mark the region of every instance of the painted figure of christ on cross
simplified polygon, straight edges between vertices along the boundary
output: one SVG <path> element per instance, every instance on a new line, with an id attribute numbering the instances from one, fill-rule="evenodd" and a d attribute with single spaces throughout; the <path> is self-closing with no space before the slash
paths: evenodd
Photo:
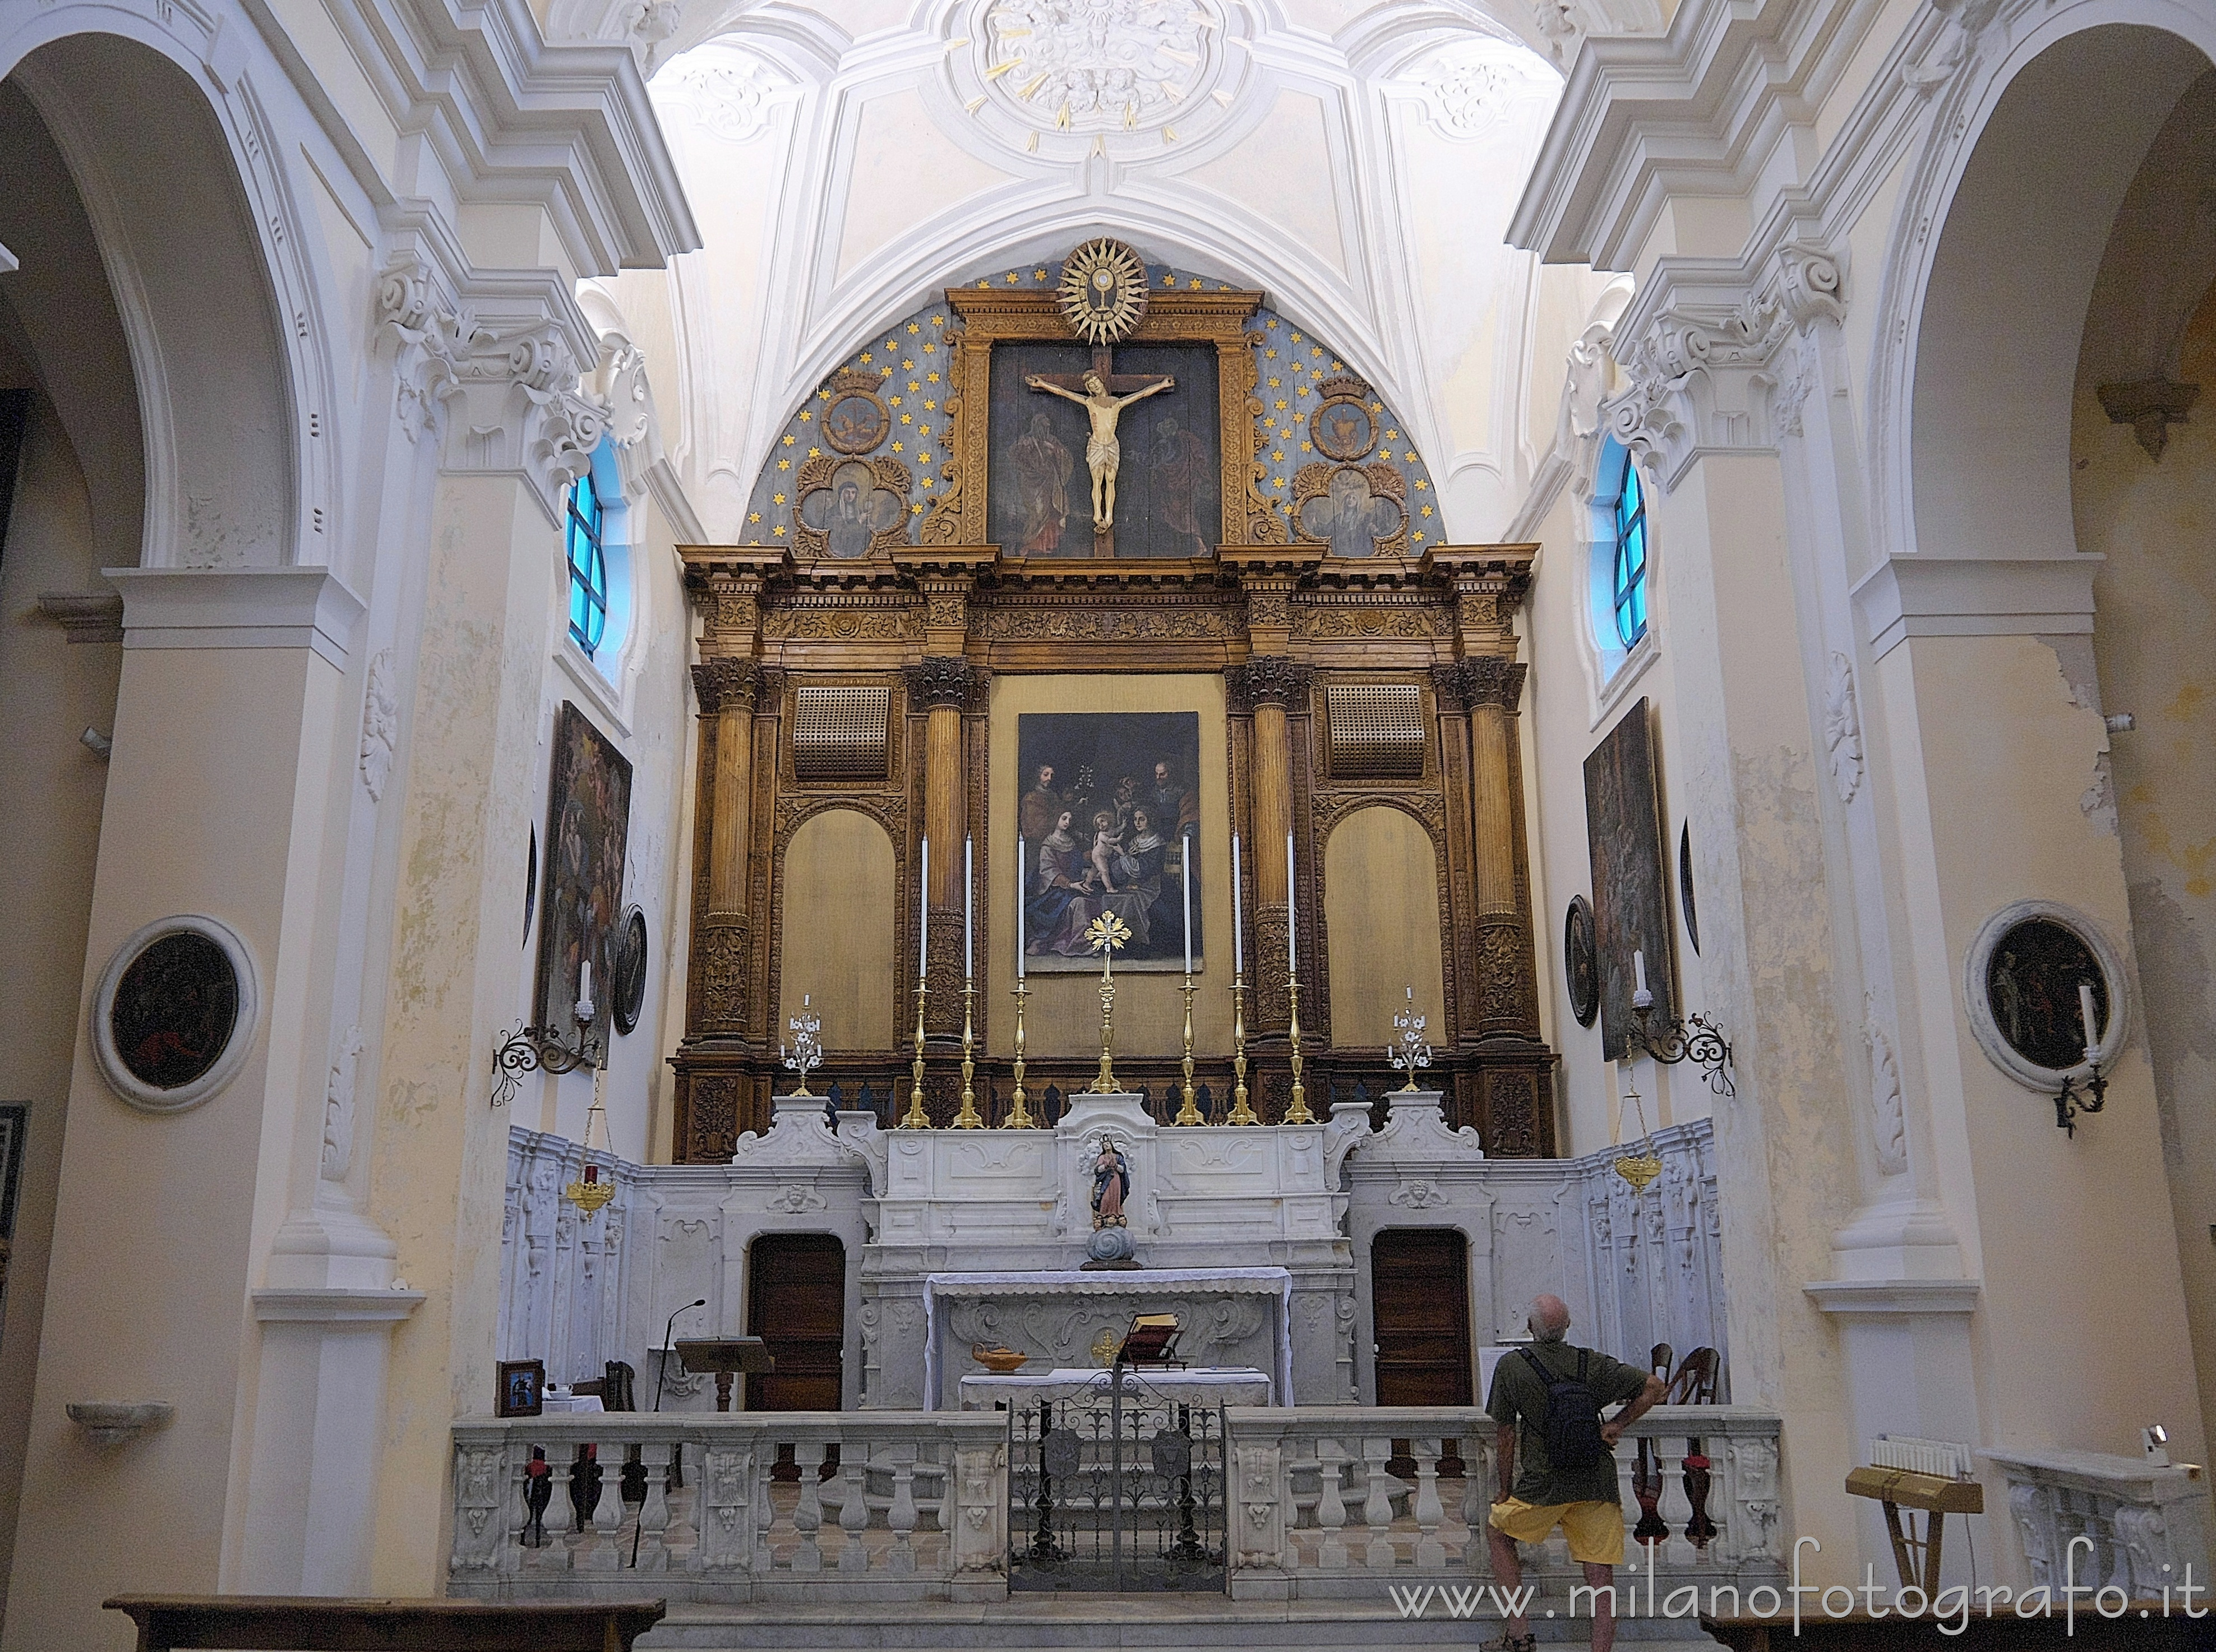
<path id="1" fill-rule="evenodd" d="M 1024 381 L 1030 389 L 1058 396 L 1084 407 L 1091 422 L 1085 458 L 1092 478 L 1094 530 L 1096 536 L 1109 533 L 1113 523 L 1117 478 L 1121 460 L 1117 424 L 1123 409 L 1136 400 L 1175 388 L 1175 378 L 1114 373 L 1111 351 L 1106 348 L 1094 349 L 1093 370 L 1081 374 L 1029 374 Z"/>

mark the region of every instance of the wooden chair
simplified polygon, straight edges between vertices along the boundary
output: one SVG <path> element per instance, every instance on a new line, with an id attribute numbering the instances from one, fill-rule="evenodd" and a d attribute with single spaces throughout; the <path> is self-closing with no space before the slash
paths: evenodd
<path id="1" fill-rule="evenodd" d="M 1671 1346 L 1666 1342 L 1657 1342 L 1650 1351 L 1650 1373 L 1663 1379 L 1666 1386 L 1671 1381 L 1674 1354 Z"/>
<path id="2" fill-rule="evenodd" d="M 440 1599 L 383 1600 L 228 1595 L 121 1595 L 105 1601 L 104 1607 L 130 1615 L 138 1629 L 138 1652 L 168 1652 L 185 1649 L 221 1649 L 227 1652 L 631 1652 L 634 1641 L 665 1615 L 665 1602 L 515 1604 Z"/>
<path id="3" fill-rule="evenodd" d="M 1713 1347 L 1701 1347 L 1690 1352 L 1678 1367 L 1665 1402 L 1673 1404 L 1714 1404 L 1716 1401 L 1719 1356 Z"/>

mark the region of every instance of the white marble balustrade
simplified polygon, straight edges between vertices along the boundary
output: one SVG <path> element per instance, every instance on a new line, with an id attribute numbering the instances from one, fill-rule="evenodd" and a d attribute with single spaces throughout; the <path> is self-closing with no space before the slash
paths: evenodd
<path id="1" fill-rule="evenodd" d="M 1231 1450 L 1231 1592 L 1235 1599 L 1379 1599 L 1388 1585 L 1490 1578 L 1484 1521 L 1498 1488 L 1494 1424 L 1481 1413 L 1462 1408 L 1313 1407 L 1285 1409 L 1234 1409 L 1226 1413 Z M 1658 1407 L 1632 1426 L 1616 1455 L 1627 1528 L 1639 1518 L 1632 1491 L 1635 1438 L 1648 1438 L 1659 1450 L 1665 1485 L 1658 1512 L 1671 1530 L 1653 1549 L 1659 1587 L 1739 1583 L 1775 1578 L 1782 1564 L 1777 1533 L 1779 1417 L 1742 1407 Z M 1690 1439 L 1699 1439 L 1712 1465 L 1707 1512 L 1718 1531 L 1704 1545 L 1684 1536 L 1692 1512 L 1682 1471 Z M 1560 1534 L 1524 1556 L 1525 1581 L 1555 1596 L 1579 1577 Z M 1391 1472 L 1397 1442 L 1405 1447 L 1413 1473 Z"/>
<path id="2" fill-rule="evenodd" d="M 2196 1587 L 2210 1585 L 2209 1490 L 2202 1469 L 2149 1463 L 2142 1458 L 2083 1452 L 1990 1452 L 1982 1453 L 2006 1476 L 2009 1507 L 2034 1586 L 2060 1589 L 2067 1580 L 2097 1587 L 2113 1586 L 2135 1600 L 2154 1600 L 2183 1581 L 2189 1564 Z"/>
<path id="3" fill-rule="evenodd" d="M 727 1603 L 997 1600 L 1006 1595 L 1010 1489 L 1005 1412 L 877 1412 L 701 1415 L 615 1413 L 456 1422 L 449 1593 L 489 1599 L 629 1598 L 644 1586 L 673 1600 Z M 1258 1407 L 1228 1409 L 1230 1593 L 1241 1599 L 1380 1599 L 1388 1585 L 1468 1582 L 1490 1578 L 1482 1524 L 1496 1485 L 1493 1424 L 1468 1408 Z M 1751 1584 L 1779 1575 L 1777 1416 L 1739 1407 L 1661 1407 L 1636 1423 L 1617 1456 L 1627 1522 L 1635 1520 L 1631 1437 L 1657 1441 L 1665 1483 L 1659 1512 L 1671 1532 L 1655 1550 L 1659 1586 Z M 1703 1546 L 1683 1536 L 1691 1512 L 1681 1472 L 1689 1437 L 1702 1439 L 1713 1465 L 1708 1513 L 1718 1531 Z M 1576 1575 L 1559 1537 L 1527 1555 L 1527 1580 L 1559 1596 Z M 543 1450 L 551 1473 L 543 1547 L 525 1543 L 532 1450 Z M 579 1530 L 571 1497 L 571 1465 L 589 1444 L 603 1472 Z M 643 1502 L 623 1501 L 621 1471 L 632 1446 L 644 1465 Z M 681 1474 L 670 1475 L 672 1449 L 681 1450 Z"/>

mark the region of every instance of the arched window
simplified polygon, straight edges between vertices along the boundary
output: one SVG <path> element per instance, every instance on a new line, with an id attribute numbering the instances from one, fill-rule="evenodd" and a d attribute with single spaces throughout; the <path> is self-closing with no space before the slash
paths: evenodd
<path id="1" fill-rule="evenodd" d="M 599 647 L 606 631 L 609 596 L 608 565 L 606 547 L 606 513 L 594 474 L 589 470 L 572 486 L 567 503 L 566 549 L 569 579 L 569 635 L 589 658 Z"/>
<path id="2" fill-rule="evenodd" d="M 1640 641 L 1647 630 L 1647 551 L 1644 493 L 1631 454 L 1624 453 L 1618 494 L 1614 509 L 1614 553 L 1611 586 L 1615 629 L 1621 645 L 1628 650 Z"/>

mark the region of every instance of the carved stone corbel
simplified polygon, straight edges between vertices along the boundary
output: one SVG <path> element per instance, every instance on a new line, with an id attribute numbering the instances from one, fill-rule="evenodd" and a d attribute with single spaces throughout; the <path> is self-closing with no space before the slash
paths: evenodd
<path id="1" fill-rule="evenodd" d="M 2099 385 L 2096 394 L 2114 423 L 2132 425 L 2138 441 L 2151 459 L 2158 462 L 2167 447 L 2169 425 L 2187 422 L 2189 411 L 2198 400 L 2201 386 L 2158 376 L 2137 381 Z"/>

